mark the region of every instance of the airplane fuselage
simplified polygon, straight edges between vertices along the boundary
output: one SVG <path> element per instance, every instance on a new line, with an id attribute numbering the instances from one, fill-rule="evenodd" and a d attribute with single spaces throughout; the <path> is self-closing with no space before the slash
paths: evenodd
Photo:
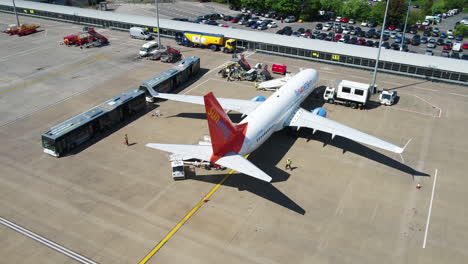
<path id="1" fill-rule="evenodd" d="M 239 124 L 248 123 L 247 129 L 245 135 L 245 139 L 239 154 L 244 155 L 252 152 L 265 142 L 273 133 L 284 128 L 287 120 L 292 117 L 300 105 L 317 86 L 318 78 L 318 72 L 312 69 L 306 69 L 294 76 L 290 81 L 275 92 L 271 96 L 244 119 Z"/>

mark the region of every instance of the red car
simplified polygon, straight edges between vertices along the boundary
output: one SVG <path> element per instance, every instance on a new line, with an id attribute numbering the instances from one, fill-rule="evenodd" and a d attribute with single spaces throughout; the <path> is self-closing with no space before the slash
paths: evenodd
<path id="1" fill-rule="evenodd" d="M 233 18 L 229 21 L 233 23 L 238 23 L 240 19 L 241 18 Z"/>
<path id="2" fill-rule="evenodd" d="M 342 35 L 340 34 L 336 34 L 338 35 L 335 35 L 334 39 L 338 41 L 339 40 L 341 39 Z"/>
<path id="3" fill-rule="evenodd" d="M 443 50 L 451 50 L 451 47 L 449 45 L 445 45 L 443 48 Z"/>
<path id="4" fill-rule="evenodd" d="M 364 38 L 359 38 L 357 42 L 357 44 L 361 45 L 365 45 L 366 41 Z"/>
<path id="5" fill-rule="evenodd" d="M 388 30 L 392 31 L 395 30 L 395 25 L 389 25 Z"/>
<path id="6" fill-rule="evenodd" d="M 463 50 L 468 49 L 468 43 L 464 43 L 462 46 L 462 49 L 465 49 Z"/>
<path id="7" fill-rule="evenodd" d="M 349 21 L 349 19 L 345 17 L 344 17 L 339 21 L 343 23 L 348 23 Z"/>

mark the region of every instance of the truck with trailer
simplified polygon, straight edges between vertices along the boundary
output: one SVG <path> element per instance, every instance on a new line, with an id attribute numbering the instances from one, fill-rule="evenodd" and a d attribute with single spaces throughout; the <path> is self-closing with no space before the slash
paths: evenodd
<path id="1" fill-rule="evenodd" d="M 176 35 L 176 40 L 177 44 L 185 46 L 193 47 L 208 48 L 214 51 L 220 50 L 225 53 L 235 53 L 236 49 L 235 39 L 225 39 L 224 35 L 198 32 L 188 31 L 178 32 Z"/>
<path id="2" fill-rule="evenodd" d="M 371 88 L 369 84 L 367 84 L 351 81 L 341 80 L 337 82 L 337 87 L 326 87 L 323 97 L 325 101 L 331 104 L 341 104 L 350 107 L 354 109 L 358 108 L 362 109 L 368 101 L 370 97 L 371 92 Z"/>

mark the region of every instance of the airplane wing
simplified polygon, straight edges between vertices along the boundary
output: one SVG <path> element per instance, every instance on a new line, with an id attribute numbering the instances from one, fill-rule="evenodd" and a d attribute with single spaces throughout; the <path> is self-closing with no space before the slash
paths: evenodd
<path id="1" fill-rule="evenodd" d="M 172 144 L 163 144 L 149 143 L 145 146 L 152 148 L 160 150 L 182 156 L 182 160 L 193 159 L 199 159 L 205 161 L 209 161 L 211 157 L 212 153 L 212 146 L 202 145 L 194 145 Z M 269 182 L 273 179 L 249 161 L 240 155 L 233 152 L 230 152 L 216 161 L 216 164 L 226 167 L 245 174 L 258 179 Z"/>
<path id="2" fill-rule="evenodd" d="M 404 149 L 375 137 L 362 132 L 334 121 L 310 112 L 304 109 L 299 108 L 290 120 L 286 125 L 289 126 L 305 127 L 326 132 L 332 134 L 332 138 L 337 135 L 362 143 L 397 153 L 402 153 Z"/>
<path id="3" fill-rule="evenodd" d="M 247 115 L 256 109 L 262 102 L 246 100 L 239 99 L 221 98 L 216 98 L 219 102 L 223 109 L 228 110 L 236 111 Z M 182 95 L 162 93 L 158 93 L 153 95 L 154 97 L 171 100 L 189 103 L 204 105 L 204 100 L 203 96 Z"/>

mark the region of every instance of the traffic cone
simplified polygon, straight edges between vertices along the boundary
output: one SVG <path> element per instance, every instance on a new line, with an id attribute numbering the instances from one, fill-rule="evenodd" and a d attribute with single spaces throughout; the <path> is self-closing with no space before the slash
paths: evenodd
<path id="1" fill-rule="evenodd" d="M 416 187 L 417 189 L 421 189 L 422 185 L 421 187 L 421 184 L 418 183 Z"/>

